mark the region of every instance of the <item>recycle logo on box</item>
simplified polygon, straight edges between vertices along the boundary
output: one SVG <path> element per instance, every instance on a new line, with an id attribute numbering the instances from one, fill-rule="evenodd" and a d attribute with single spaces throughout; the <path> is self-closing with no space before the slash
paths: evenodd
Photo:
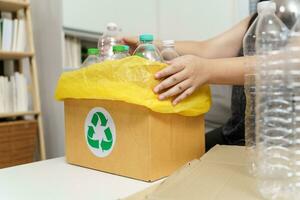
<path id="1" fill-rule="evenodd" d="M 88 114 L 85 121 L 85 136 L 87 144 L 87 145 L 93 154 L 98 157 L 105 157 L 109 155 L 112 151 L 115 143 L 116 141 L 116 136 L 115 125 L 113 120 L 109 113 L 103 108 L 97 107 L 99 108 L 93 108 Z"/>

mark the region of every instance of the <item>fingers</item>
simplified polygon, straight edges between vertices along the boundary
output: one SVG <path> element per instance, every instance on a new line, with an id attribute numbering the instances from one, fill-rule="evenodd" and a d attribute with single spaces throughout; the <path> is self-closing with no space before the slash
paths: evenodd
<path id="1" fill-rule="evenodd" d="M 154 88 L 154 92 L 156 93 L 160 93 L 159 92 L 171 87 L 172 86 L 173 86 L 180 82 L 184 81 L 187 77 L 186 72 L 185 74 L 185 70 L 183 70 L 171 76 L 164 80 L 158 85 Z"/>
<path id="2" fill-rule="evenodd" d="M 160 71 L 155 74 L 155 78 L 158 79 L 164 78 L 179 72 L 180 71 L 184 69 L 184 66 L 179 64 L 173 64 L 169 66 Z"/>
<path id="3" fill-rule="evenodd" d="M 122 40 L 123 43 L 126 44 L 135 46 L 138 45 L 138 41 L 139 42 L 137 37 L 123 37 Z"/>
<path id="4" fill-rule="evenodd" d="M 175 96 L 181 93 L 187 89 L 191 87 L 191 81 L 188 79 L 176 85 L 165 92 L 159 95 L 159 100 L 163 100 L 173 96 Z"/>
<path id="5" fill-rule="evenodd" d="M 191 87 L 187 89 L 172 101 L 173 105 L 176 105 L 183 100 L 189 96 L 195 91 L 194 87 Z"/>

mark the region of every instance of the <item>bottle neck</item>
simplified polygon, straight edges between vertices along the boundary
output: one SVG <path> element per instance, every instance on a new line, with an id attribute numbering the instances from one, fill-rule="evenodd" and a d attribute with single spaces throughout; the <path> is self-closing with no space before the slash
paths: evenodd
<path id="1" fill-rule="evenodd" d="M 141 44 L 152 44 L 154 42 L 152 41 L 140 41 Z"/>
<path id="2" fill-rule="evenodd" d="M 259 16 L 264 15 L 275 15 L 275 11 L 273 10 L 264 10 L 258 13 Z"/>
<path id="3" fill-rule="evenodd" d="M 175 49 L 175 45 L 163 45 L 162 48 L 164 49 L 168 48 Z"/>
<path id="4" fill-rule="evenodd" d="M 107 30 L 105 34 L 107 36 L 109 36 L 114 37 L 118 35 L 118 32 L 113 30 Z"/>
<path id="5" fill-rule="evenodd" d="M 125 54 L 129 52 L 126 51 L 116 51 L 118 52 L 114 52 L 114 54 Z"/>

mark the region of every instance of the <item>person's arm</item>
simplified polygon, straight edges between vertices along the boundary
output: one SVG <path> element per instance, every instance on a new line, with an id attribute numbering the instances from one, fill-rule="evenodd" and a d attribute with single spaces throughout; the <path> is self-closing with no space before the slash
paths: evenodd
<path id="1" fill-rule="evenodd" d="M 161 101 L 174 96 L 173 103 L 175 105 L 190 95 L 199 88 L 202 84 L 223 84 L 242 85 L 244 82 L 244 76 L 247 70 L 245 64 L 246 58 L 243 57 L 237 58 L 238 53 L 242 45 L 243 37 L 247 29 L 250 18 L 250 16 L 231 29 L 221 35 L 209 40 L 201 42 L 177 42 L 175 46 L 177 50 L 182 56 L 175 59 L 168 63 L 170 65 L 155 75 L 156 79 L 162 80 L 154 89 L 154 92 L 158 94 Z M 129 39 L 123 39 L 124 42 L 132 46 L 138 44 L 137 40 L 127 38 Z M 184 55 L 186 54 L 193 54 L 191 55 Z"/>
<path id="2" fill-rule="evenodd" d="M 181 55 L 195 55 L 204 58 L 224 58 L 233 57 L 237 56 L 240 49 L 242 45 L 243 38 L 247 29 L 249 22 L 251 18 L 247 17 L 242 21 L 229 30 L 213 38 L 203 41 L 176 41 L 175 46 L 177 52 Z"/>
<path id="3" fill-rule="evenodd" d="M 210 68 L 210 76 L 208 80 L 208 84 L 214 84 L 233 85 L 243 85 L 244 83 L 244 75 L 250 73 L 250 68 L 249 70 L 246 66 L 246 59 L 250 59 L 251 58 L 241 57 L 236 57 L 232 58 L 227 58 L 215 59 L 207 60 L 207 62 Z M 255 59 L 254 57 L 251 59 Z"/>
<path id="4" fill-rule="evenodd" d="M 173 103 L 175 105 L 196 91 L 199 86 L 206 84 L 219 84 L 242 85 L 244 82 L 244 74 L 248 73 L 245 66 L 245 62 L 247 58 L 243 57 L 230 58 L 216 59 L 211 59 L 201 58 L 196 56 L 190 55 L 185 55 L 187 56 L 182 56 L 171 61 L 169 66 L 157 73 L 156 72 L 155 78 L 161 80 L 161 83 L 157 85 L 154 89 L 155 93 L 159 94 L 158 98 L 161 100 L 167 99 L 174 96 Z"/>
<path id="5" fill-rule="evenodd" d="M 242 45 L 243 37 L 247 29 L 248 24 L 251 17 L 248 17 L 229 30 L 211 39 L 206 40 L 202 41 L 176 41 L 175 44 L 176 51 L 181 55 L 195 55 L 204 58 L 220 58 L 235 57 L 238 53 Z M 124 43 L 128 45 L 133 49 L 137 47 L 139 43 L 137 37 L 126 37 L 122 39 Z M 161 49 L 161 41 L 157 40 L 156 39 L 155 43 L 158 48 Z"/>

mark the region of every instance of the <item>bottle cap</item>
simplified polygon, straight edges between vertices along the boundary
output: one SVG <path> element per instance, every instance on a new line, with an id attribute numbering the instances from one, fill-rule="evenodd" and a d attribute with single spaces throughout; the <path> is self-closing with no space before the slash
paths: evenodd
<path id="1" fill-rule="evenodd" d="M 122 52 L 130 50 L 128 49 L 130 48 L 126 45 L 114 45 L 113 48 L 113 52 Z"/>
<path id="2" fill-rule="evenodd" d="M 108 29 L 106 30 L 112 31 L 116 31 L 118 28 L 117 24 L 113 22 L 109 22 L 106 27 Z"/>
<path id="3" fill-rule="evenodd" d="M 100 53 L 99 49 L 95 48 L 89 48 L 88 51 L 88 55 L 99 55 L 99 51 Z"/>
<path id="4" fill-rule="evenodd" d="M 123 45 L 125 49 L 125 51 L 129 51 L 129 46 L 125 45 Z"/>
<path id="5" fill-rule="evenodd" d="M 175 45 L 175 41 L 173 40 L 163 40 L 162 43 L 163 46 L 172 47 L 176 46 Z"/>
<path id="6" fill-rule="evenodd" d="M 141 36 L 140 34 L 139 40 L 145 42 L 149 42 L 153 41 L 154 38 L 152 34 L 142 34 Z"/>
<path id="7" fill-rule="evenodd" d="M 269 10 L 275 12 L 276 10 L 276 3 L 268 1 L 264 1 L 259 3 L 258 2 L 257 7 L 258 13 L 260 13 L 265 10 Z"/>

